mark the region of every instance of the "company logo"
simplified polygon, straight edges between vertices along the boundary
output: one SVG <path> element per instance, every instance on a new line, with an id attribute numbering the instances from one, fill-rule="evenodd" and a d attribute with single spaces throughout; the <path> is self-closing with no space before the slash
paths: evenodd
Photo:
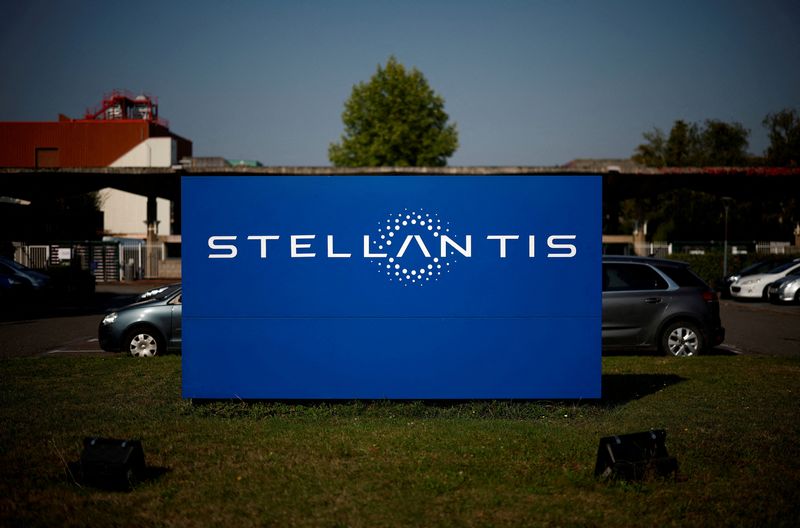
<path id="1" fill-rule="evenodd" d="M 478 239 L 492 242 L 492 252 L 500 259 L 507 259 L 509 247 L 523 244 L 527 259 L 537 258 L 537 244 L 544 242 L 544 257 L 552 259 L 574 258 L 577 254 L 576 234 L 553 234 L 545 235 L 512 233 L 479 235 L 458 233 L 449 221 L 444 220 L 435 212 L 406 209 L 402 212 L 388 214 L 378 225 L 377 233 L 363 235 L 360 254 L 354 254 L 352 248 L 337 247 L 335 234 L 287 234 L 212 235 L 208 239 L 209 259 L 240 259 L 239 250 L 245 239 L 260 259 L 266 260 L 273 251 L 288 251 L 290 259 L 326 258 L 331 259 L 345 259 L 362 258 L 377 266 L 377 271 L 391 282 L 407 286 L 421 286 L 437 282 L 448 274 L 456 265 L 473 257 L 473 242 Z"/>
<path id="2" fill-rule="evenodd" d="M 389 214 L 384 223 L 379 223 L 378 233 L 371 244 L 379 251 L 387 250 L 387 258 L 371 260 L 372 264 L 377 264 L 379 273 L 385 274 L 389 281 L 408 286 L 409 284 L 422 286 L 432 281 L 437 283 L 442 276 L 450 272 L 451 267 L 459 261 L 455 251 L 462 257 L 466 250 L 455 241 L 460 237 L 450 231 L 450 222 L 443 222 L 437 213 L 426 212 L 422 208 L 418 212 L 405 210 L 401 213 Z M 399 248 L 394 255 L 389 251 L 393 245 Z"/>

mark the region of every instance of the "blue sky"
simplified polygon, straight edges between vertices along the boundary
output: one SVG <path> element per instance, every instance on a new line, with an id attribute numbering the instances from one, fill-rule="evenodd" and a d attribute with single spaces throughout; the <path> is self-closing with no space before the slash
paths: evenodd
<path id="1" fill-rule="evenodd" d="M 194 141 L 194 155 L 257 159 L 268 165 L 328 165 L 327 146 L 342 134 L 341 111 L 354 83 L 368 79 L 392 53 L 407 66 L 417 66 L 446 102 L 446 110 L 459 129 L 460 146 L 449 165 L 559 165 L 577 157 L 629 157 L 647 129 L 657 126 L 668 130 L 675 118 L 696 121 L 711 118 L 742 122 L 751 131 L 750 152 L 761 153 L 768 142 L 760 121 L 769 112 L 800 105 L 800 3 L 793 1 L 502 1 L 422 1 L 148 2 L 51 2 L 0 0 L 0 120 L 54 120 L 60 112 L 75 117 L 99 103 L 103 94 L 117 88 L 156 95 L 173 131 Z"/>

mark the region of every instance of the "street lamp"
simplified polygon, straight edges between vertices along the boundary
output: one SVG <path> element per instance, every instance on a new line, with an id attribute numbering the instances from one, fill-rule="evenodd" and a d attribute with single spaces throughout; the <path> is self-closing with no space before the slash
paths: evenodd
<path id="1" fill-rule="evenodd" d="M 730 203 L 734 200 L 730 197 L 722 197 L 723 204 L 725 213 L 724 226 L 724 247 L 723 270 L 723 277 L 727 277 L 728 265 L 728 216 Z"/>

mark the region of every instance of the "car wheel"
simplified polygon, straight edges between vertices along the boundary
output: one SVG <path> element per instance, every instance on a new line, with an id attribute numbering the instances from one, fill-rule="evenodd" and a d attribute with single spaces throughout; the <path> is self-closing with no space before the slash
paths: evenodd
<path id="1" fill-rule="evenodd" d="M 124 342 L 127 350 L 132 357 L 152 357 L 158 355 L 164 351 L 163 339 L 154 331 L 148 328 L 139 328 L 128 333 Z"/>
<path id="2" fill-rule="evenodd" d="M 697 355 L 702 351 L 704 345 L 702 336 L 697 326 L 693 323 L 680 321 L 669 325 L 662 334 L 661 343 L 662 351 L 666 354 L 677 357 L 687 357 Z"/>

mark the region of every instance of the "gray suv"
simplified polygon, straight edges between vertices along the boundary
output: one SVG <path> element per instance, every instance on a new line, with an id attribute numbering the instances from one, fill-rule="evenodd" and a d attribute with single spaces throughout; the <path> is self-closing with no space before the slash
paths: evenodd
<path id="1" fill-rule="evenodd" d="M 724 339 L 725 331 L 721 324 L 717 295 L 707 284 L 689 269 L 688 264 L 676 261 L 641 257 L 619 257 L 603 256 L 602 331 L 603 348 L 607 350 L 641 348 L 659 350 L 666 354 L 676 356 L 693 356 L 721 343 Z"/>

